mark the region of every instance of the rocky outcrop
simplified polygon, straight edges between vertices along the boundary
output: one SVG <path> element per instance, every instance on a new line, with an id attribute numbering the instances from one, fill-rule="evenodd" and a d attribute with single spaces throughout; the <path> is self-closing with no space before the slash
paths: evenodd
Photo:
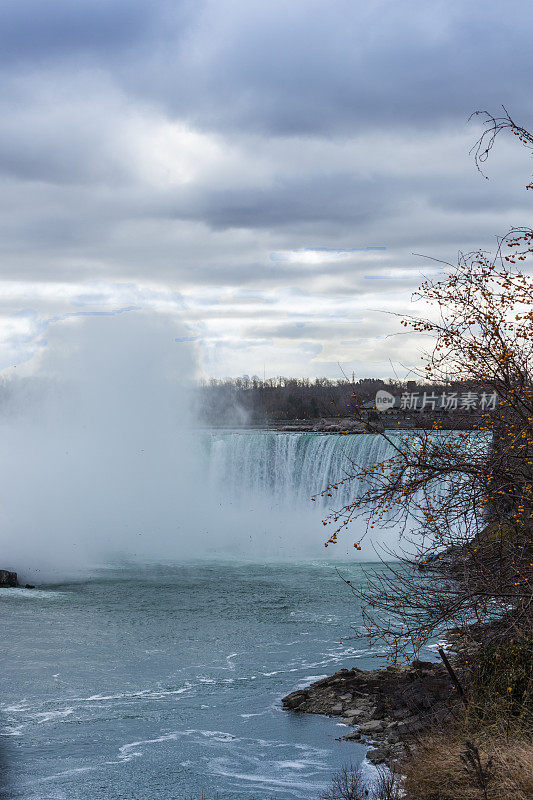
<path id="1" fill-rule="evenodd" d="M 341 738 L 350 740 L 360 740 L 377 745 L 366 754 L 371 763 L 384 763 L 399 756 L 403 749 L 403 743 L 436 722 L 442 722 L 447 719 L 455 702 L 455 695 L 444 667 L 440 663 L 414 661 L 410 666 L 391 666 L 384 669 L 365 671 L 354 668 L 350 670 L 344 669 L 303 689 L 287 695 L 282 701 L 285 708 L 294 712 L 324 714 L 337 717 L 347 725 L 356 728 Z"/>
<path id="2" fill-rule="evenodd" d="M 11 571 L 0 569 L 0 588 L 18 587 L 18 580 L 17 573 Z"/>
<path id="3" fill-rule="evenodd" d="M 364 424 L 350 419 L 345 419 L 334 422 L 326 420 L 321 420 L 316 422 L 304 423 L 293 423 L 282 426 L 279 430 L 285 432 L 303 432 L 336 433 L 365 433 L 367 430 Z"/>

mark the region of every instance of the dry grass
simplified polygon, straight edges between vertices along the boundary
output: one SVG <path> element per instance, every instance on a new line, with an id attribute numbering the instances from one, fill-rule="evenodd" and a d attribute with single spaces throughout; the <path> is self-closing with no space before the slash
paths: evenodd
<path id="1" fill-rule="evenodd" d="M 533 672 L 532 667 L 533 637 L 525 633 L 500 644 L 493 643 L 478 648 L 467 660 L 468 668 L 462 678 L 466 680 L 468 706 L 454 708 L 452 721 L 441 729 L 435 728 L 413 743 L 399 768 L 405 777 L 402 784 L 407 800 L 533 800 Z"/>
<path id="2" fill-rule="evenodd" d="M 411 755 L 407 757 L 401 768 L 404 775 L 403 789 L 408 800 L 531 800 L 533 796 L 533 739 L 492 731 L 475 740 L 460 725 L 452 730 L 432 733 L 419 742 Z"/>

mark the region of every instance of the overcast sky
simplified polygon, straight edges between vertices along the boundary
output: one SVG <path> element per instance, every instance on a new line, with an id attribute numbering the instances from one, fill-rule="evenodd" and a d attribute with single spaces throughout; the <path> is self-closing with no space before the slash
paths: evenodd
<path id="1" fill-rule="evenodd" d="M 401 335 L 395 314 L 413 310 L 409 297 L 423 275 L 438 273 L 438 263 L 412 254 L 449 260 L 476 247 L 494 248 L 495 238 L 510 226 L 531 223 L 531 199 L 524 189 L 532 164 L 516 142 L 501 140 L 483 178 L 475 169 L 469 150 L 479 133 L 478 123 L 467 120 L 476 108 L 498 112 L 502 102 L 525 127 L 533 125 L 532 5 L 525 0 L 477 4 L 466 0 L 260 0 L 193 0 L 20 0 L 3 3 L 0 13 L 0 159 L 1 181 L 0 368 L 20 363 L 44 343 L 48 322 L 68 314 L 147 308 L 175 311 L 187 328 L 176 347 L 196 347 L 204 375 L 340 375 L 339 366 L 358 375 L 390 375 L 417 361 L 419 344 Z"/>

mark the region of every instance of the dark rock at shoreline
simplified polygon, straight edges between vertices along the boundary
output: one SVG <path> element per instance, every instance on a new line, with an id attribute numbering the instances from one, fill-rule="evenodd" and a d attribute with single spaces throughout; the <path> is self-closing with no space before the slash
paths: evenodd
<path id="1" fill-rule="evenodd" d="M 284 708 L 300 713 L 312 713 L 340 717 L 346 725 L 356 727 L 356 731 L 347 734 L 343 739 L 377 742 L 377 747 L 367 753 L 368 759 L 375 764 L 387 762 L 399 755 L 403 747 L 402 742 L 419 733 L 437 721 L 446 719 L 456 699 L 444 666 L 433 662 L 414 661 L 411 665 L 395 666 L 363 672 L 357 668 L 340 670 L 333 675 L 312 684 L 305 689 L 293 692 L 282 699 Z"/>
<path id="2" fill-rule="evenodd" d="M 295 423 L 282 426 L 277 429 L 283 432 L 298 432 L 331 433 L 346 433 L 355 434 L 367 432 L 366 427 L 361 423 L 351 420 L 344 420 L 337 423 L 323 420 L 313 423 Z"/>
<path id="3" fill-rule="evenodd" d="M 0 569 L 0 588 L 10 588 L 18 586 L 18 577 L 16 572 Z"/>

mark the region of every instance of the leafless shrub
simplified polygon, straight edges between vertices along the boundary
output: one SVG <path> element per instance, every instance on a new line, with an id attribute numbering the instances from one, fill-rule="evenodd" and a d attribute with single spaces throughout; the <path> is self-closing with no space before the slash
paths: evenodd
<path id="1" fill-rule="evenodd" d="M 494 780 L 493 758 L 488 758 L 485 763 L 482 762 L 479 750 L 471 741 L 466 741 L 464 751 L 460 756 L 465 772 L 473 784 L 478 787 L 481 797 L 485 800 L 489 800 L 488 792 L 490 785 Z"/>
<path id="2" fill-rule="evenodd" d="M 397 771 L 395 765 L 391 764 L 388 768 L 381 765 L 377 767 L 378 775 L 377 779 L 373 787 L 372 800 L 400 800 L 402 795 L 400 782 L 401 777 Z"/>
<path id="3" fill-rule="evenodd" d="M 364 800 L 370 795 L 362 777 L 361 767 L 351 764 L 343 766 L 333 777 L 331 788 L 321 796 L 321 800 Z"/>

